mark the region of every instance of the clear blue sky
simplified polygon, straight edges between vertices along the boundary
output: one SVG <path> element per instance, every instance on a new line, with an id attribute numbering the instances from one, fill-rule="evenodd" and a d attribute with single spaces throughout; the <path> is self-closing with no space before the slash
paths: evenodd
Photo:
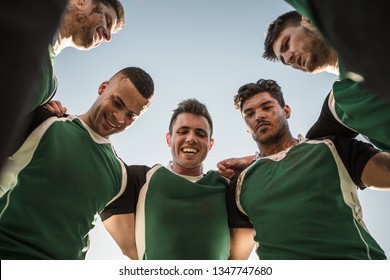
<path id="1" fill-rule="evenodd" d="M 286 102 L 292 109 L 292 116 L 289 122 L 292 135 L 305 134 L 318 117 L 323 101 L 336 76 L 326 73 L 311 75 L 291 69 L 280 64 L 266 61 L 262 58 L 264 34 L 268 24 L 280 14 L 292 9 L 283 0 L 122 0 L 126 11 L 126 24 L 123 30 L 113 35 L 112 41 L 90 51 L 82 52 L 72 49 L 65 49 L 56 58 L 55 69 L 59 82 L 59 91 L 55 98 L 68 107 L 69 113 L 78 114 L 85 112 L 96 98 L 99 84 L 126 66 L 138 66 L 147 71 L 154 79 L 156 91 L 154 101 L 146 113 L 128 130 L 111 138 L 118 153 L 128 164 L 139 164 L 152 165 L 156 163 L 167 164 L 171 156 L 165 140 L 172 109 L 183 99 L 196 98 L 207 105 L 213 118 L 215 144 L 205 162 L 205 170 L 216 168 L 216 163 L 222 159 L 253 154 L 257 149 L 254 142 L 246 131 L 244 123 L 232 104 L 233 96 L 241 85 L 263 78 L 276 80 L 280 84 L 285 95 Z M 365 221 L 371 233 L 390 257 L 390 224 L 387 217 L 390 212 L 390 192 L 364 190 L 360 195 Z M 91 231 L 91 248 L 86 259 L 125 259 L 117 246 L 106 231 L 98 218 L 97 227 Z"/>

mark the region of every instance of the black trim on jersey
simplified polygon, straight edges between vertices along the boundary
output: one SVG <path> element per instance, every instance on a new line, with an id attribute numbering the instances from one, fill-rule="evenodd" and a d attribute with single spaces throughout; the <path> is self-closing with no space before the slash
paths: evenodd
<path id="1" fill-rule="evenodd" d="M 144 165 L 133 165 L 129 166 L 125 164 L 126 168 L 127 176 L 128 181 L 125 190 L 121 196 L 107 206 L 100 214 L 101 220 L 103 221 L 114 215 L 122 214 L 135 213 L 140 191 L 146 182 L 146 173 L 152 168 Z"/>
<path id="2" fill-rule="evenodd" d="M 362 175 L 364 168 L 369 160 L 374 156 L 381 151 L 375 148 L 369 143 L 361 141 L 347 137 L 339 136 L 331 136 L 325 137 L 331 140 L 334 144 L 338 153 L 346 168 L 350 176 L 353 181 L 360 189 L 364 189 L 366 187 L 361 180 Z"/>
<path id="3" fill-rule="evenodd" d="M 228 186 L 227 191 L 227 200 L 228 220 L 229 228 L 253 228 L 253 224 L 249 221 L 249 218 L 238 209 L 235 198 L 236 197 L 235 193 L 236 193 L 237 180 L 239 176 L 239 174 L 237 174 L 232 180 Z"/>
<path id="4" fill-rule="evenodd" d="M 358 135 L 358 133 L 348 128 L 335 119 L 335 118 L 330 110 L 328 103 L 330 92 L 326 98 L 323 104 L 320 115 L 318 119 L 314 125 L 310 128 L 306 135 L 306 138 L 311 139 L 319 138 L 321 137 L 325 137 L 329 135 L 337 135 L 349 137 L 354 138 Z"/>

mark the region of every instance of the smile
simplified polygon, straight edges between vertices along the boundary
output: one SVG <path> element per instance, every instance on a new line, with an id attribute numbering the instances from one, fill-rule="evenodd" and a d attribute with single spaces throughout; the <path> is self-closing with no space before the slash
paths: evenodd
<path id="1" fill-rule="evenodd" d="M 182 151 L 184 153 L 188 153 L 197 154 L 198 152 L 198 150 L 194 148 L 183 148 Z"/>
<path id="2" fill-rule="evenodd" d="M 122 127 L 121 126 L 121 124 L 116 125 L 108 119 L 106 117 L 106 120 L 107 124 L 113 128 L 114 129 Z"/>

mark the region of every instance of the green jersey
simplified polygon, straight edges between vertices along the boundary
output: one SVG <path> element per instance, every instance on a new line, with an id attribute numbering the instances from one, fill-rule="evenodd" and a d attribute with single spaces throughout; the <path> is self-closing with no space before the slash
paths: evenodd
<path id="1" fill-rule="evenodd" d="M 390 104 L 390 99 L 367 90 L 363 83 L 354 81 L 348 78 L 348 73 L 341 58 L 339 58 L 340 79 L 334 82 L 329 98 L 329 102 L 327 105 L 332 113 L 332 117 L 336 121 L 327 121 L 322 120 L 324 114 L 322 113 L 316 124 L 326 122 L 325 127 L 312 128 L 308 137 L 313 138 L 322 137 L 323 133 L 321 130 L 325 129 L 328 133 L 327 135 L 336 135 L 341 131 L 334 122 L 338 122 L 342 125 L 361 134 L 368 140 L 380 149 L 385 151 L 390 152 L 390 130 L 385 128 L 390 126 L 390 116 L 389 112 Z M 301 14 L 311 20 L 321 33 L 322 27 L 313 13 L 310 0 L 285 0 L 290 4 Z M 342 135 L 347 135 L 348 133 Z"/>
<path id="2" fill-rule="evenodd" d="M 271 156 L 260 158 L 240 174 L 236 189 L 236 200 L 238 208 L 248 216 L 255 229 L 255 240 L 259 245 L 256 252 L 261 259 L 386 259 L 384 252 L 368 231 L 362 219 L 362 212 L 357 193 L 357 186 L 363 186 L 360 180 L 361 173 L 366 163 L 377 151 L 367 144 L 353 139 L 339 138 L 335 140 L 316 140 L 304 141 L 293 147 Z"/>
<path id="3" fill-rule="evenodd" d="M 226 260 L 229 256 L 229 236 L 228 215 L 226 201 L 227 180 L 214 171 L 210 171 L 206 174 L 194 180 L 182 176 L 160 165 L 155 165 L 152 169 L 145 166 L 128 166 L 129 186 L 133 186 L 135 192 L 131 195 L 127 190 L 118 200 L 114 202 L 101 213 L 103 221 L 112 215 L 128 213 L 135 213 L 135 228 L 136 242 L 139 259 L 160 260 Z"/>
<path id="4" fill-rule="evenodd" d="M 125 189 L 127 180 L 125 166 L 117 156 L 109 140 L 98 135 L 77 117 L 71 116 L 62 118 L 52 117 L 47 119 L 32 132 L 20 148 L 9 159 L 1 174 L 0 181 L 0 187 L 5 194 L 0 198 L 0 259 L 84 259 L 89 246 L 88 232 L 94 227 L 96 218 L 109 202 L 115 199 Z"/>
<path id="5" fill-rule="evenodd" d="M 32 100 L 30 104 L 29 112 L 33 111 L 37 107 L 44 104 L 50 100 L 55 94 L 57 90 L 58 85 L 57 80 L 54 73 L 54 61 L 55 55 L 52 48 L 51 43 L 48 47 L 48 52 L 46 57 L 45 55 L 44 61 L 40 70 L 40 78 L 38 82 L 36 87 L 35 92 L 32 96 Z"/>

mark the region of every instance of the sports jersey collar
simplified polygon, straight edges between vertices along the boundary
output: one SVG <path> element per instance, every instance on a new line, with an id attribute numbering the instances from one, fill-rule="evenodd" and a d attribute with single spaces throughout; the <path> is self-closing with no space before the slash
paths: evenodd
<path id="1" fill-rule="evenodd" d="M 168 165 L 165 167 L 173 173 L 192 182 L 196 182 L 201 179 L 204 175 L 204 173 L 200 174 L 202 175 L 196 176 L 191 176 L 179 174 L 173 171 L 172 167 L 173 163 L 171 160 Z"/>
<path id="2" fill-rule="evenodd" d="M 69 116 L 68 119 L 73 120 L 71 121 L 77 120 L 80 122 L 83 127 L 87 130 L 91 137 L 96 143 L 101 144 L 111 144 L 111 141 L 108 139 L 104 137 L 103 137 L 95 132 L 83 121 L 78 116 L 72 115 L 74 116 Z"/>
<path id="3" fill-rule="evenodd" d="M 308 140 L 305 138 L 300 134 L 298 134 L 297 138 L 298 142 L 297 144 L 290 147 L 280 152 L 269 156 L 263 157 L 261 156 L 260 152 L 256 151 L 255 155 L 255 161 L 262 159 L 270 159 L 275 161 L 279 161 L 283 159 L 287 155 L 291 148 L 292 148 Z"/>

